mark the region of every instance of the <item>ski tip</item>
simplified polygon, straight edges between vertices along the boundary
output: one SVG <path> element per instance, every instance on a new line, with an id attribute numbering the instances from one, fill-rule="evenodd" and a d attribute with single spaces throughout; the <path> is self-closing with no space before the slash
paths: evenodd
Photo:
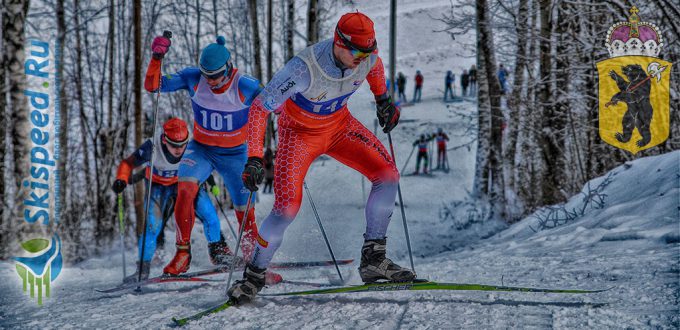
<path id="1" fill-rule="evenodd" d="M 178 319 L 174 317 L 172 318 L 173 324 L 174 326 L 179 327 L 186 325 L 186 323 L 189 321 L 185 319 Z"/>

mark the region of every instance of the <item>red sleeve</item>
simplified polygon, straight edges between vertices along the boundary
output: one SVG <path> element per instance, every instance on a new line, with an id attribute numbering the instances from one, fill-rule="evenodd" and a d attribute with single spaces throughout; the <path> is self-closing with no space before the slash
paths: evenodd
<path id="1" fill-rule="evenodd" d="M 150 62 L 147 68 L 144 85 L 145 89 L 149 92 L 154 92 L 158 89 L 160 85 L 161 75 L 161 60 L 152 57 Z"/>
<path id="2" fill-rule="evenodd" d="M 123 160 L 119 165 L 116 178 L 124 181 L 127 183 L 129 182 L 129 178 L 133 169 L 132 161 L 131 160 L 132 156 Z"/>
<path id="3" fill-rule="evenodd" d="M 385 74 L 383 63 L 380 57 L 377 57 L 376 62 L 369 72 L 366 78 L 369 84 L 371 90 L 374 95 L 377 96 L 385 94 L 387 91 L 386 83 Z"/>
<path id="4" fill-rule="evenodd" d="M 248 119 L 247 137 L 248 149 L 248 157 L 256 157 L 263 158 L 264 150 L 264 137 L 267 123 L 267 119 L 271 112 L 267 111 L 262 104 L 259 98 L 256 98 L 250 107 Z"/>

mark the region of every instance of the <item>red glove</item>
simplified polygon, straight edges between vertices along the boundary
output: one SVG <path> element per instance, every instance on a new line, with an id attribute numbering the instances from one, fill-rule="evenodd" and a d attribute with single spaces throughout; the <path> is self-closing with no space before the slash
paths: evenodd
<path id="1" fill-rule="evenodd" d="M 168 51 L 171 45 L 171 43 L 170 39 L 163 36 L 158 36 L 154 38 L 154 39 L 151 46 L 151 49 L 153 53 L 153 57 L 157 59 L 162 59 L 164 56 Z"/>

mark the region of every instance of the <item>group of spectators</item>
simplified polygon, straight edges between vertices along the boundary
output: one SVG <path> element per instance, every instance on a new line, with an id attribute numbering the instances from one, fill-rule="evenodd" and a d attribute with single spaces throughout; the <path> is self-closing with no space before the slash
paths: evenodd
<path id="1" fill-rule="evenodd" d="M 473 64 L 469 70 L 463 70 L 460 76 L 461 97 L 474 97 L 477 93 L 477 66 Z M 453 101 L 456 95 L 456 75 L 449 69 L 445 76 L 444 102 Z M 395 92 L 398 96 L 398 101 L 402 103 L 409 103 L 405 91 L 406 83 L 407 79 L 403 72 L 399 72 L 396 78 L 396 88 Z M 422 94 L 422 90 L 424 78 L 420 70 L 417 70 L 414 78 L 415 84 L 413 97 L 411 102 L 414 103 L 420 102 Z M 500 63 L 497 75 L 503 96 L 506 93 L 508 72 L 504 65 Z M 390 81 L 388 80 L 386 85 L 390 86 Z"/>

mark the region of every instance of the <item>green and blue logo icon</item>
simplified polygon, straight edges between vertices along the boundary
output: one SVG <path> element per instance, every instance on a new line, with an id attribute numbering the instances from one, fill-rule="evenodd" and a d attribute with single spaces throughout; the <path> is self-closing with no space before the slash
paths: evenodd
<path id="1" fill-rule="evenodd" d="M 52 237 L 51 241 L 43 238 L 32 239 L 21 243 L 22 248 L 31 255 L 24 257 L 14 257 L 16 269 L 18 274 L 23 281 L 23 292 L 30 290 L 30 297 L 35 298 L 37 293 L 37 301 L 38 305 L 42 305 L 42 296 L 50 297 L 50 287 L 52 282 L 57 278 L 61 271 L 63 262 L 61 251 L 61 240 L 57 234 Z"/>

